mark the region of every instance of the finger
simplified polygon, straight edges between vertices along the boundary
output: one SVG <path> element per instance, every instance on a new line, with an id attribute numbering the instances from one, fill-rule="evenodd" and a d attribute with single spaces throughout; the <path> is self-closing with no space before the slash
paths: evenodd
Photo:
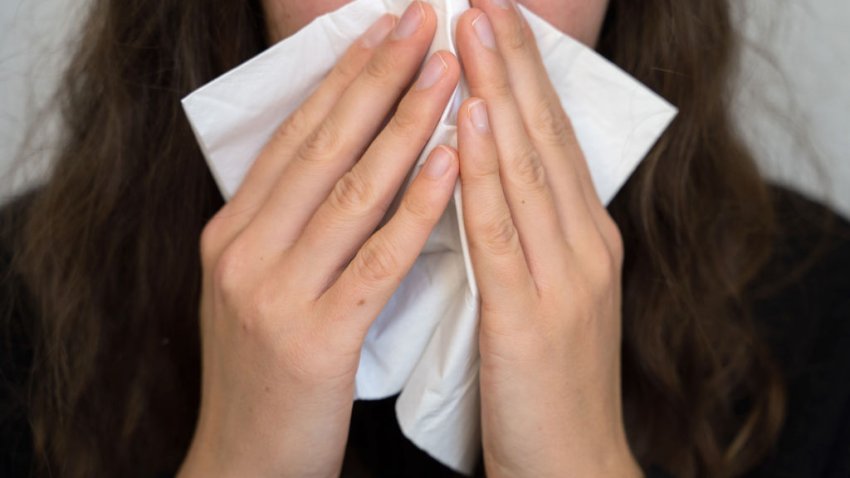
<path id="1" fill-rule="evenodd" d="M 482 300 L 492 304 L 517 303 L 516 297 L 532 297 L 536 295 L 536 287 L 515 223 L 516 215 L 512 215 L 503 189 L 497 147 L 492 135 L 486 107 L 482 100 L 473 98 L 467 100 L 459 111 L 459 149 L 461 186 L 465 229 L 469 242 L 471 258 Z"/>
<path id="2" fill-rule="evenodd" d="M 544 279 L 543 267 L 552 264 L 553 255 L 559 252 L 564 241 L 564 233 L 554 198 L 549 185 L 548 172 L 542 162 L 541 156 L 527 134 L 523 119 L 520 114 L 499 54 L 478 39 L 481 33 L 492 36 L 486 17 L 480 10 L 476 16 L 466 15 L 460 19 L 458 35 L 476 51 L 462 50 L 471 60 L 467 62 L 469 84 L 473 95 L 480 93 L 486 102 L 495 137 L 505 193 L 532 273 L 536 279 Z M 469 41 L 470 34 L 474 37 L 474 41 Z"/>
<path id="3" fill-rule="evenodd" d="M 377 226 L 431 135 L 457 85 L 460 69 L 455 57 L 449 52 L 437 52 L 429 59 L 416 84 L 404 98 L 387 126 L 378 136 L 358 163 L 338 181 L 331 193 L 307 224 L 302 235 L 291 248 L 291 255 L 309 264 L 310 270 L 315 272 L 304 284 L 323 292 L 331 277 L 336 277 Z"/>
<path id="4" fill-rule="evenodd" d="M 533 33 L 521 12 L 514 3 L 511 8 L 503 8 L 489 0 L 476 0 L 475 4 L 485 12 L 492 25 L 499 50 L 504 60 L 508 77 L 514 91 L 523 91 L 516 98 L 529 135 L 540 152 L 546 170 L 550 172 L 550 182 L 562 222 L 567 225 L 569 216 L 565 211 L 570 189 L 579 189 L 598 229 L 607 214 L 595 188 L 586 160 L 582 152 L 570 119 L 561 106 L 560 98 L 550 80 Z"/>
<path id="5" fill-rule="evenodd" d="M 331 310 L 323 316 L 362 319 L 363 334 L 385 305 L 414 264 L 431 232 L 443 213 L 453 192 L 458 173 L 458 160 L 455 152 L 447 147 L 441 146 L 435 149 L 404 195 L 399 208 L 390 220 L 367 241 L 337 279 L 318 301 L 320 305 Z"/>
<path id="6" fill-rule="evenodd" d="M 573 245 L 584 251 L 588 250 L 587 246 L 597 244 L 601 241 L 614 256 L 619 256 L 622 248 L 620 234 L 600 199 L 570 119 L 561 105 L 561 100 L 551 81 L 532 30 L 515 1 L 509 0 L 509 5 L 491 0 L 473 0 L 474 4 L 483 10 L 491 22 L 497 46 L 503 60 L 509 81 L 513 90 L 523 92 L 515 97 L 529 136 L 537 150 L 548 174 L 549 181 L 562 224 Z M 582 226 L 573 220 L 576 216 L 570 205 L 589 210 L 593 227 Z M 579 201 L 571 191 L 580 191 L 583 202 Z"/>
<path id="7" fill-rule="evenodd" d="M 295 110 L 278 128 L 249 170 L 237 191 L 228 203 L 223 214 L 231 217 L 234 233 L 242 230 L 266 198 L 292 156 L 293 152 L 328 114 L 347 88 L 359 74 L 373 55 L 376 48 L 390 32 L 398 20 L 395 16 L 387 14 L 375 22 L 359 39 L 350 46 L 339 61 L 306 101 Z"/>
<path id="8" fill-rule="evenodd" d="M 460 52 L 472 93 L 485 99 L 492 112 L 493 127 L 501 152 L 508 142 L 517 144 L 518 140 L 505 135 L 503 130 L 515 136 L 522 135 L 531 146 L 522 147 L 537 149 L 537 145 L 529 136 L 533 123 L 529 124 L 521 112 L 517 97 L 529 94 L 528 87 L 519 90 L 517 86 L 513 85 L 500 50 L 502 43 L 506 43 L 504 36 L 500 39 L 493 27 L 487 14 L 477 9 L 471 9 L 462 16 L 458 24 L 458 40 Z M 597 229 L 587 204 L 578 177 L 561 151 L 553 153 L 551 148 L 539 151 L 539 157 L 547 174 L 547 180 L 553 189 L 552 193 L 565 235 L 570 240 Z M 499 10 L 502 15 L 515 11 L 490 6 L 490 10 Z M 522 91 L 523 95 L 514 95 L 514 91 Z M 523 154 L 521 149 L 514 154 Z"/>
<path id="9" fill-rule="evenodd" d="M 293 243 L 317 208 L 327 197 L 336 182 L 360 157 L 379 129 L 388 113 L 413 77 L 430 45 L 435 30 L 436 20 L 432 8 L 422 2 L 414 2 L 409 7 L 388 39 L 380 46 L 361 73 L 351 84 L 328 115 L 300 146 L 291 162 L 287 165 L 266 201 L 249 227 L 256 238 L 253 242 L 270 255 L 279 252 Z"/>

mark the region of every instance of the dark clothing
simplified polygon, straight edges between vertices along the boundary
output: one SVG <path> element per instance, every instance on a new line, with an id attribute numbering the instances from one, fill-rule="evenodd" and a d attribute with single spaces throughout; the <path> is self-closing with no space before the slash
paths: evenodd
<path id="1" fill-rule="evenodd" d="M 771 260 L 753 291 L 760 290 L 759 284 L 777 284 L 777 278 L 788 278 L 764 297 L 754 296 L 756 316 L 764 330 L 770 331 L 766 337 L 784 374 L 788 387 L 787 417 L 780 439 L 772 453 L 751 475 L 755 477 L 850 477 L 850 223 L 820 206 L 784 189 L 775 189 L 781 232 L 778 236 Z M 11 251 L 5 236 L 0 240 L 0 317 L 10 317 L 0 357 L 0 477 L 27 476 L 31 467 L 32 451 L 25 406 L 19 391 L 26 379 L 31 360 L 31 322 L 21 303 L 24 296 L 19 279 L 14 276 L 9 266 Z M 355 402 L 343 476 L 430 477 L 459 476 L 429 457 L 402 435 L 394 415 L 394 396 L 383 400 Z M 16 230 L 8 214 L 3 214 L 0 230 Z M 646 475 L 659 478 L 666 476 L 662 470 L 650 469 Z M 476 476 L 483 476 L 483 464 L 480 458 Z M 3 211 L 8 212 L 24 205 L 24 200 Z"/>

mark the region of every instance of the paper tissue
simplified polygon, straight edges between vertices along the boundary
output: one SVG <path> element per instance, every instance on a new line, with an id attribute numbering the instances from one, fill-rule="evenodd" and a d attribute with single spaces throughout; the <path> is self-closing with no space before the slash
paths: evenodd
<path id="1" fill-rule="evenodd" d="M 415 444 L 451 468 L 470 475 L 480 449 L 478 370 L 478 297 L 462 222 L 459 187 L 413 268 L 370 329 L 365 342 L 356 379 L 356 399 L 380 399 L 399 393 L 395 411 L 403 433 Z M 357 0 L 318 18 L 298 32 L 186 97 L 182 103 L 209 165 L 225 199 L 233 196 L 249 167 L 279 124 L 290 115 L 319 83 L 353 41 L 384 13 L 402 14 L 410 0 Z M 586 46 L 565 35 L 525 8 L 520 7 L 535 35 L 547 70 L 574 127 L 602 202 L 609 202 L 677 113 L 675 108 Z M 430 0 L 438 16 L 438 29 L 430 52 L 445 50 L 456 52 L 453 41 L 455 21 L 470 5 L 466 0 Z M 433 147 L 442 144 L 456 145 L 455 113 L 467 93 L 461 84 L 416 166 L 417 171 Z"/>

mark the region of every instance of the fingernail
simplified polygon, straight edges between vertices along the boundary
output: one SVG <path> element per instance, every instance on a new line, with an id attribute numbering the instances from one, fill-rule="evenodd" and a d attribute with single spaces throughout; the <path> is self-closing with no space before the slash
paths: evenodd
<path id="1" fill-rule="evenodd" d="M 489 133 L 490 128 L 487 109 L 483 100 L 475 100 L 468 106 L 469 118 L 472 124 L 478 132 L 484 134 Z"/>
<path id="2" fill-rule="evenodd" d="M 439 53 L 434 53 L 424 67 L 416 84 L 416 89 L 421 90 L 430 88 L 439 80 L 448 68 L 448 66 Z"/>
<path id="3" fill-rule="evenodd" d="M 387 36 L 392 30 L 395 24 L 395 16 L 387 14 L 378 19 L 361 37 L 362 45 L 367 48 L 373 48 L 382 43 Z"/>
<path id="4" fill-rule="evenodd" d="M 494 49 L 496 45 L 494 33 L 491 25 L 485 13 L 481 13 L 473 20 L 472 24 L 478 38 L 482 45 L 490 49 Z"/>
<path id="5" fill-rule="evenodd" d="M 512 8 L 511 0 L 491 0 L 491 3 L 497 7 L 503 9 L 508 9 Z"/>
<path id="6" fill-rule="evenodd" d="M 408 6 L 401 18 L 393 34 L 393 39 L 403 39 L 412 35 L 420 26 L 424 18 L 424 9 L 419 2 L 415 2 Z"/>
<path id="7" fill-rule="evenodd" d="M 452 156 L 450 152 L 443 146 L 439 146 L 434 151 L 434 152 L 428 160 L 425 166 L 425 173 L 429 178 L 438 179 L 442 177 L 448 170 L 451 164 Z"/>

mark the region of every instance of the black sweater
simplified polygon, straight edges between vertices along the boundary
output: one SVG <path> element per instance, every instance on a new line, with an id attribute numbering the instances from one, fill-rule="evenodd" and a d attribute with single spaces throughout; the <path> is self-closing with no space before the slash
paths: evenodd
<path id="1" fill-rule="evenodd" d="M 775 450 L 749 475 L 755 477 L 815 477 L 850 478 L 850 223 L 825 208 L 794 193 L 776 188 L 775 195 L 781 230 L 776 241 L 771 261 L 765 269 L 760 283 L 774 283 L 793 269 L 800 272 L 765 298 L 755 301 L 756 317 L 769 333 L 766 338 L 784 374 L 788 396 L 787 417 Z M 21 299 L 21 285 L 9 269 L 11 250 L 6 236 L 0 240 L 0 315 L 13 318 L 2 335 L 12 340 L 0 343 L 6 350 L 0 351 L 0 477 L 28 476 L 33 460 L 25 404 L 20 393 L 31 360 L 30 345 L 14 330 L 23 328 L 27 319 Z M 394 415 L 394 396 L 380 401 L 358 401 L 354 406 L 343 476 L 430 477 L 460 476 L 438 463 L 402 436 Z M 0 231 L 10 230 L 10 212 L 24 204 L 19 203 L 6 207 L 0 217 Z M 664 477 L 664 471 L 652 469 L 646 471 L 649 477 Z M 480 458 L 476 476 L 484 476 Z"/>

